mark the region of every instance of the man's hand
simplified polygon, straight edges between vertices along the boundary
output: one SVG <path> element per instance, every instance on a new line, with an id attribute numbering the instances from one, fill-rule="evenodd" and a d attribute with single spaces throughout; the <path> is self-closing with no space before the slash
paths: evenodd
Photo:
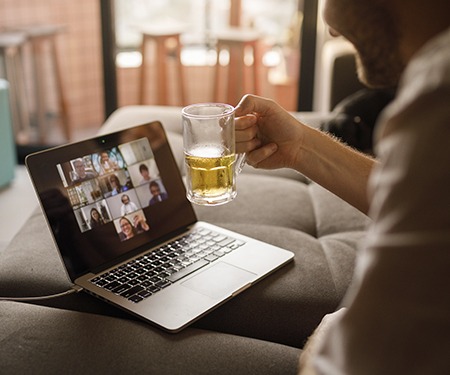
<path id="1" fill-rule="evenodd" d="M 291 168 L 303 174 L 363 212 L 367 213 L 369 205 L 367 190 L 368 178 L 376 160 L 351 148 L 331 137 L 326 133 L 303 124 L 272 100 L 250 95 L 245 95 L 236 108 L 236 119 L 235 123 L 236 133 L 236 153 L 246 153 L 247 163 L 253 167 L 266 169 Z"/>
<path id="2" fill-rule="evenodd" d="M 236 108 L 236 139 L 237 153 L 247 153 L 247 163 L 257 168 L 272 169 L 287 167 L 295 169 L 297 163 L 298 155 L 302 142 L 302 124 L 298 121 L 279 105 L 272 100 L 250 95 L 245 95 Z"/>

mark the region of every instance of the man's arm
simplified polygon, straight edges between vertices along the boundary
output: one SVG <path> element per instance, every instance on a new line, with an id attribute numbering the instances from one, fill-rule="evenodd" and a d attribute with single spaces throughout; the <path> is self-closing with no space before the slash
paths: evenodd
<path id="1" fill-rule="evenodd" d="M 368 209 L 367 184 L 370 173 L 375 163 L 375 160 L 347 146 L 325 133 L 301 123 L 276 103 L 268 99 L 247 95 L 241 101 L 236 109 L 236 134 L 237 152 L 247 152 L 247 162 L 256 168 L 273 169 L 286 167 L 294 169 L 305 175 L 365 213 Z"/>
<path id="2" fill-rule="evenodd" d="M 377 162 L 372 158 L 346 145 L 328 134 L 316 129 L 304 126 L 305 141 L 301 146 L 300 156 L 296 169 L 314 181 L 335 194 L 358 209 L 362 212 L 367 214 L 369 206 L 369 198 L 367 194 L 367 187 L 370 173 Z"/>

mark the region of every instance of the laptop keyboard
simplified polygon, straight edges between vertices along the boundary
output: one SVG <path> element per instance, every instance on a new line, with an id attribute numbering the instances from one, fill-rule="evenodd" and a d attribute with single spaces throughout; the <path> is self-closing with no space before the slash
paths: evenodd
<path id="1" fill-rule="evenodd" d="M 218 259 L 246 243 L 205 228 L 199 228 L 163 246 L 104 273 L 90 280 L 95 285 L 110 291 L 135 303 L 139 302 L 199 269 Z"/>

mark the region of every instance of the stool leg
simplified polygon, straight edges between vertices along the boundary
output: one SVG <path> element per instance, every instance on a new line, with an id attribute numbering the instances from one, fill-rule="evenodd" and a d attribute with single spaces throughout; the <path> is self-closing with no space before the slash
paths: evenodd
<path id="1" fill-rule="evenodd" d="M 147 83 L 147 71 L 146 67 L 147 49 L 147 42 L 151 40 L 155 58 L 154 67 L 155 72 L 153 81 L 155 82 L 156 99 L 155 102 L 159 105 L 167 105 L 172 102 L 169 96 L 171 92 L 168 88 L 168 65 L 173 53 L 175 53 L 175 67 L 176 73 L 174 83 L 178 85 L 180 100 L 183 105 L 186 101 L 186 97 L 184 77 L 184 71 L 181 60 L 181 45 L 179 35 L 175 34 L 165 35 L 161 35 L 143 34 L 143 40 L 141 48 L 142 60 L 140 71 L 139 94 L 140 103 L 144 104 L 145 88 Z"/>
<path id="2" fill-rule="evenodd" d="M 167 70 L 166 68 L 167 64 L 165 42 L 161 39 L 156 39 L 156 56 L 157 92 L 158 103 L 156 104 L 163 105 L 167 105 L 169 101 L 168 95 L 167 84 L 168 83 L 167 78 Z"/>
<path id="3" fill-rule="evenodd" d="M 62 74 L 58 57 L 56 46 L 56 41 L 54 37 L 50 41 L 51 54 L 54 67 L 55 75 L 55 80 L 56 90 L 58 95 L 60 114 L 60 119 L 63 130 L 64 135 L 67 140 L 71 140 L 71 131 L 68 116 L 67 102 L 65 97 L 64 90 L 62 82 Z"/>
<path id="4" fill-rule="evenodd" d="M 261 95 L 261 82 L 259 78 L 260 70 L 260 63 L 262 60 L 260 49 L 258 46 L 258 41 L 257 41 L 252 45 L 253 55 L 253 79 L 254 85 L 253 83 L 254 94 L 257 95 Z"/>
<path id="5" fill-rule="evenodd" d="M 141 47 L 141 55 L 142 57 L 141 66 L 139 70 L 139 102 L 141 105 L 144 104 L 145 93 L 146 79 L 147 81 L 146 70 L 146 58 L 147 60 L 146 51 L 146 42 L 147 40 L 145 36 L 143 36 Z"/>
<path id="6" fill-rule="evenodd" d="M 6 49 L 4 56 L 4 64 L 5 76 L 9 82 L 9 92 L 11 115 L 13 129 L 16 139 L 17 139 L 20 133 L 22 126 L 19 109 L 17 89 L 16 72 L 13 55 L 17 52 Z"/>
<path id="7" fill-rule="evenodd" d="M 37 113 L 37 126 L 39 134 L 39 140 L 43 143 L 45 142 L 47 133 L 47 129 L 45 109 L 46 106 L 45 101 L 45 91 L 43 78 L 45 75 L 43 67 L 42 56 L 42 41 L 38 39 L 32 40 L 32 46 L 34 58 L 33 62 L 34 68 L 34 74 L 36 79 L 35 84 L 36 111 Z"/>
<path id="8" fill-rule="evenodd" d="M 227 101 L 229 104 L 236 105 L 241 97 L 243 92 L 244 82 L 244 76 L 243 71 L 245 67 L 243 63 L 244 59 L 244 50 L 239 46 L 230 46 L 230 59 L 228 68 L 227 91 Z"/>
<path id="9" fill-rule="evenodd" d="M 215 63 L 213 75 L 214 75 L 213 82 L 213 98 L 215 102 L 219 102 L 220 90 L 219 85 L 220 87 L 220 56 L 221 46 L 218 42 L 216 50 L 216 63 Z"/>
<path id="10" fill-rule="evenodd" d="M 19 48 L 15 60 L 16 68 L 14 69 L 16 74 L 17 90 L 17 98 L 19 106 L 20 118 L 23 133 L 20 135 L 24 138 L 18 140 L 23 143 L 28 142 L 31 135 L 31 124 L 29 111 L 28 98 L 26 86 L 25 73 L 24 67 L 22 62 L 23 58 L 21 49 Z"/>
<path id="11" fill-rule="evenodd" d="M 176 48 L 177 62 L 178 71 L 179 85 L 178 85 L 180 92 L 180 98 L 181 104 L 182 106 L 186 104 L 186 96 L 184 78 L 184 70 L 181 58 L 181 54 L 182 50 L 181 43 L 179 37 L 177 39 L 177 50 Z"/>

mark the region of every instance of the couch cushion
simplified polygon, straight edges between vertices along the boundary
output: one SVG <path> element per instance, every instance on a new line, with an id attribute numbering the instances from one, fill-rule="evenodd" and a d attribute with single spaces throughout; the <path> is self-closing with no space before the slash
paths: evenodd
<path id="1" fill-rule="evenodd" d="M 110 373 L 165 374 L 296 374 L 299 350 L 281 345 L 252 339 L 189 328 L 176 335 L 167 334 L 140 322 L 44 307 L 8 302 L 0 302 L 0 329 L 1 355 L 0 372 L 4 374 L 29 373 L 56 374 L 69 372 L 75 374 L 105 374 Z"/>
<path id="2" fill-rule="evenodd" d="M 359 241 L 363 238 L 365 228 L 369 221 L 367 217 L 323 188 L 310 182 L 297 172 L 288 170 L 272 171 L 255 170 L 247 166 L 237 181 L 238 196 L 234 201 L 226 205 L 215 207 L 195 207 L 198 218 L 236 231 L 290 250 L 295 253 L 295 260 L 197 322 L 196 326 L 300 347 L 326 313 L 333 311 L 339 304 L 350 282 Z M 69 289 L 70 285 L 41 212 L 37 210 L 8 247 L 0 255 L 0 296 L 20 296 L 53 294 Z M 184 164 L 179 109 L 175 108 L 145 106 L 120 109 L 113 114 L 100 131 L 104 133 L 152 120 L 161 120 L 168 131 L 169 141 L 181 170 Z M 115 316 L 132 318 L 123 312 L 83 293 L 37 302 L 49 306 Z"/>
<path id="3" fill-rule="evenodd" d="M 305 232 L 311 235 L 315 235 L 316 231 L 314 209 L 312 200 L 309 191 L 308 185 L 284 178 L 267 175 L 257 175 L 243 174 L 237 177 L 237 197 L 231 202 L 225 205 L 211 207 L 194 205 L 194 208 L 199 218 L 205 221 L 227 223 L 249 223 L 265 225 L 270 225 L 295 229 Z"/>
<path id="4" fill-rule="evenodd" d="M 299 347 L 324 315 L 336 308 L 344 294 L 351 277 L 355 255 L 367 218 L 333 195 L 312 184 L 308 185 L 280 177 L 259 175 L 242 175 L 237 199 L 229 204 L 217 207 L 195 207 L 199 219 L 211 222 L 290 250 L 296 254 L 294 262 L 281 269 L 198 322 L 196 326 L 263 339 Z M 0 255 L 0 295 L 11 296 L 46 295 L 70 289 L 70 282 L 66 276 L 42 214 L 38 209 L 8 247 Z M 125 317 L 125 313 L 83 293 L 42 301 L 38 303 L 68 309 Z M 325 200 L 333 210 L 327 214 L 319 209 Z M 268 199 L 274 191 L 276 185 L 281 194 L 273 199 Z"/>

